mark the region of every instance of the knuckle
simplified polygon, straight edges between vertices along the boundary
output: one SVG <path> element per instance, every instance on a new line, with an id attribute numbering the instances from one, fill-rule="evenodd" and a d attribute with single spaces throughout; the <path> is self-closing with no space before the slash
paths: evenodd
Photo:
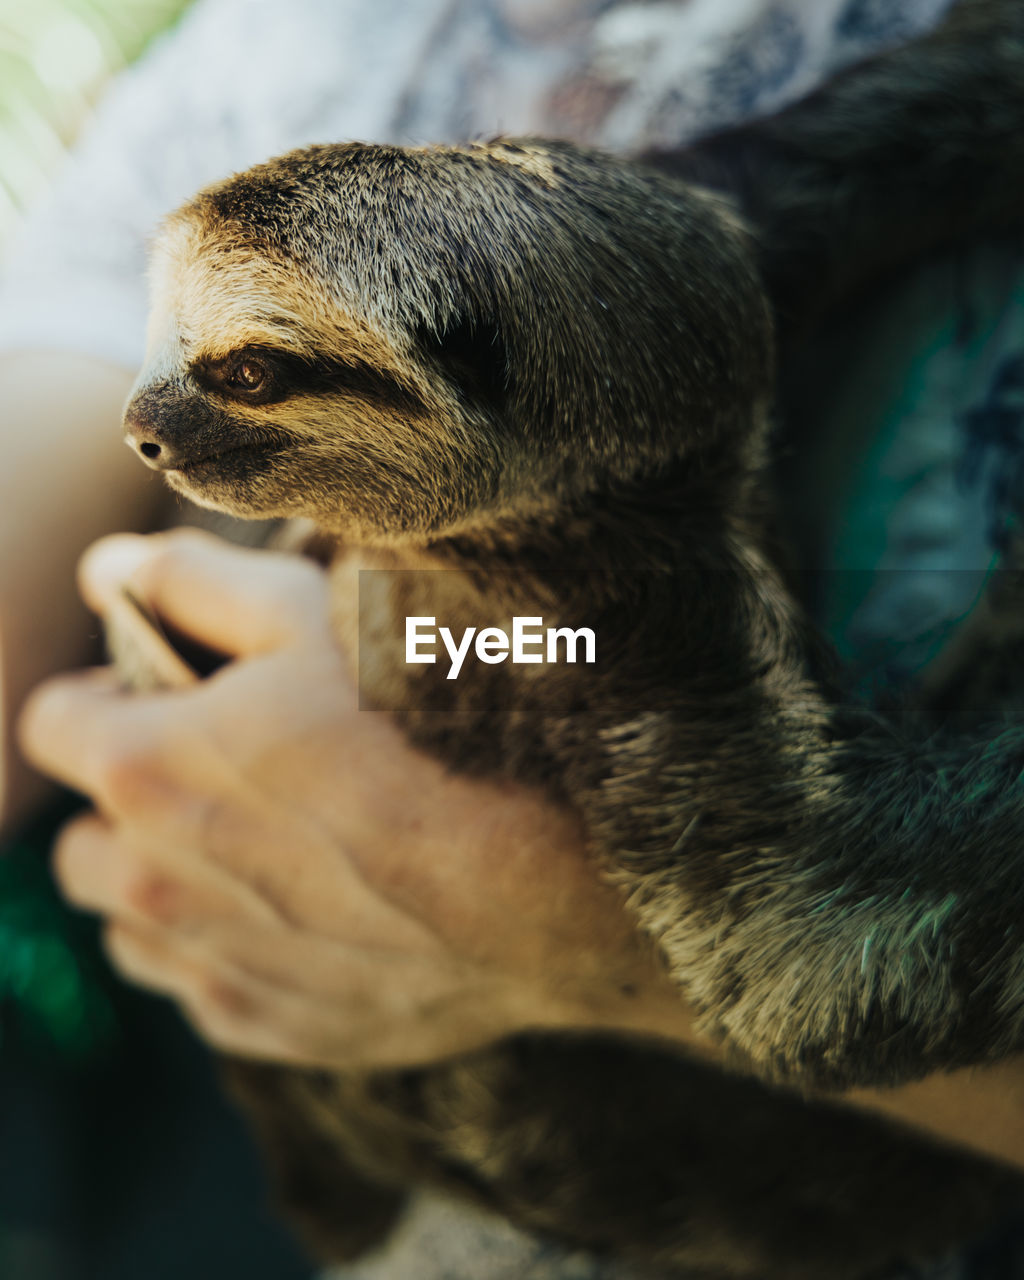
<path id="1" fill-rule="evenodd" d="M 164 873 L 150 868 L 137 870 L 126 886 L 124 893 L 125 904 L 132 913 L 143 918 L 148 922 L 166 927 L 180 926 L 184 919 L 184 895 L 180 885 Z"/>
<path id="2" fill-rule="evenodd" d="M 199 1016 L 205 1019 L 207 1023 L 246 1020 L 253 1018 L 253 1003 L 238 981 L 216 971 L 203 969 L 196 978 L 194 1006 Z"/>
<path id="3" fill-rule="evenodd" d="M 134 747 L 121 745 L 110 749 L 99 763 L 96 772 L 100 792 L 117 811 L 132 812 L 146 805 L 163 783 L 162 768 L 153 750 L 140 744 Z"/>

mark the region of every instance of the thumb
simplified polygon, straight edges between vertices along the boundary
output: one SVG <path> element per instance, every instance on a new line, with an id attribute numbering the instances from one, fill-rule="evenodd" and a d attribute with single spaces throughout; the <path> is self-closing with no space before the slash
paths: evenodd
<path id="1" fill-rule="evenodd" d="M 103 538 L 88 548 L 79 565 L 79 588 L 88 606 L 101 615 L 107 613 L 125 585 L 167 623 L 206 647 L 234 656 L 256 655 L 329 636 L 326 574 L 313 563 L 299 556 L 244 548 L 196 529 L 178 529 L 148 536 L 121 534 Z"/>

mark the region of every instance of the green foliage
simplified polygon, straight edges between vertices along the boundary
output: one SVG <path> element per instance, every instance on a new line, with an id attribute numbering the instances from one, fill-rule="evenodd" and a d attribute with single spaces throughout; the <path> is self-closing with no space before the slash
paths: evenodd
<path id="1" fill-rule="evenodd" d="M 147 42 L 173 22 L 188 5 L 186 0 L 21 0 L 0 0 L 0 236 L 17 210 L 41 190 L 82 125 L 108 77 L 140 54 Z"/>

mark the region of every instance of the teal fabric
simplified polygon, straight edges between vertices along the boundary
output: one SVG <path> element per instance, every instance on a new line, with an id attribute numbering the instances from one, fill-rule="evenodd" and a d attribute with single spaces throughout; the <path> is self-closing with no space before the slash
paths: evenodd
<path id="1" fill-rule="evenodd" d="M 821 620 L 845 661 L 880 682 L 899 682 L 913 675 L 940 650 L 977 601 L 1016 515 L 1024 452 L 1024 244 L 1019 240 L 974 249 L 920 269 L 840 331 L 834 379 L 822 396 L 821 439 L 828 442 L 817 464 L 815 484 L 805 489 L 821 541 L 819 564 L 826 569 L 819 603 Z"/>

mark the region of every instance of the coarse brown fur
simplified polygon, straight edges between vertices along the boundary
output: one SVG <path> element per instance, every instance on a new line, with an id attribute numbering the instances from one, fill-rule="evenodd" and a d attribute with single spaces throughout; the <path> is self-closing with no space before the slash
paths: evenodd
<path id="1" fill-rule="evenodd" d="M 765 466 L 774 369 L 772 303 L 790 336 L 810 311 L 813 280 L 842 293 L 856 261 L 884 268 L 910 255 L 914 234 L 927 247 L 1020 219 L 1020 187 L 991 175 L 1024 159 L 1024 21 L 1015 5 L 977 0 L 958 7 L 945 31 L 845 76 L 801 109 L 654 165 L 526 138 L 460 148 L 324 146 L 290 154 L 204 191 L 170 219 L 156 252 L 150 356 L 125 417 L 138 448 L 192 499 L 245 516 L 306 515 L 337 539 L 338 638 L 353 644 L 352 565 L 368 565 L 359 660 L 365 694 L 453 767 L 540 783 L 583 815 L 596 865 L 613 879 L 704 1025 L 765 1078 L 812 1086 L 891 1083 L 1024 1048 L 1022 883 L 1024 723 L 1007 717 L 973 728 L 913 730 L 840 700 L 819 670 L 819 647 L 778 565 Z M 436 1181 L 558 1238 L 698 1276 L 860 1278 L 902 1259 L 930 1256 L 1022 1200 L 1013 1174 L 644 1044 L 531 1034 L 439 1067 L 361 1075 L 239 1065 L 234 1072 L 280 1161 L 287 1195 L 325 1253 L 350 1257 L 384 1234 L 409 1184 Z M 460 677 L 404 662 L 404 618 L 429 615 L 456 631 L 528 616 L 597 632 L 597 665 L 466 665 Z M 963 175 L 978 176 L 980 200 L 962 200 Z"/>

